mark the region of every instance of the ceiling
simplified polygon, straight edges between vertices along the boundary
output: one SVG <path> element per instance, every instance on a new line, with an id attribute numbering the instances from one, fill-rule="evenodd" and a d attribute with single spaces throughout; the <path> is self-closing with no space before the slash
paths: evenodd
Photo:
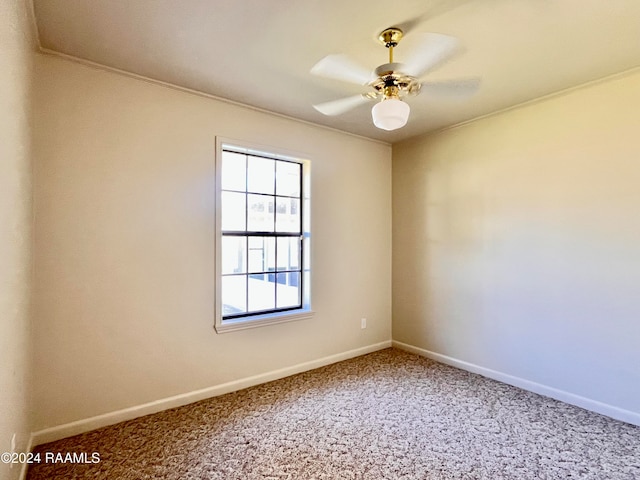
<path id="1" fill-rule="evenodd" d="M 299 119 L 391 143 L 465 121 L 574 86 L 640 66 L 640 0 L 404 0 L 397 2 L 368 0 L 33 0 L 41 48 Z M 410 52 L 422 33 L 434 32 L 457 37 L 466 50 L 425 78 L 431 81 L 481 76 L 480 90 L 467 99 L 436 97 L 424 92 L 407 100 L 411 107 L 409 122 L 404 128 L 390 132 L 373 127 L 369 103 L 342 115 L 330 117 L 317 112 L 312 105 L 368 91 L 366 87 L 310 75 L 311 66 L 328 54 L 343 53 L 370 70 L 387 61 L 387 50 L 376 40 L 380 31 L 393 25 L 404 29 L 405 37 L 395 51 L 395 60 L 403 62 L 403 54 Z"/>

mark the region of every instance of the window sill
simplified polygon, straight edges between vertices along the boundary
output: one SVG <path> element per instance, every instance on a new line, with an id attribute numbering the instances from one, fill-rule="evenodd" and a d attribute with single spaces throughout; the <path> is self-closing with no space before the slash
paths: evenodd
<path id="1" fill-rule="evenodd" d="M 233 320 L 225 320 L 215 325 L 215 329 L 218 334 L 241 330 L 289 322 L 294 321 L 309 319 L 313 317 L 315 312 L 307 309 L 301 309 L 288 312 L 262 315 L 258 315 L 250 318 L 242 318 Z"/>

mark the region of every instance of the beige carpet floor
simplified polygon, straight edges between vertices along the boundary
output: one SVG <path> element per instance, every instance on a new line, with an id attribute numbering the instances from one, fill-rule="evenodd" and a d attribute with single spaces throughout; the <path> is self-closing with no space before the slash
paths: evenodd
<path id="1" fill-rule="evenodd" d="M 218 479 L 222 480 L 285 479 L 370 480 L 393 479 L 595 479 L 640 479 L 640 428 L 391 348 L 284 379 L 119 424 L 38 447 L 35 452 L 71 452 L 100 453 L 99 464 L 42 463 L 30 466 L 27 479 Z"/>

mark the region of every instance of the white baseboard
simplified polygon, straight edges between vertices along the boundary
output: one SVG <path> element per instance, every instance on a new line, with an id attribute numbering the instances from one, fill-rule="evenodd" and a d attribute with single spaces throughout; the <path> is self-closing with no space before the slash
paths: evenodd
<path id="1" fill-rule="evenodd" d="M 640 413 L 627 410 L 541 384 L 497 371 L 451 357 L 393 340 L 392 346 L 463 370 L 474 373 L 539 394 L 607 416 L 621 421 L 640 426 Z"/>
<path id="2" fill-rule="evenodd" d="M 392 341 L 387 341 L 352 350 L 253 376 L 174 396 L 112 412 L 33 432 L 31 439 L 32 447 L 71 436 L 79 434 L 139 417 L 188 404 L 282 378 L 369 353 L 391 347 Z"/>

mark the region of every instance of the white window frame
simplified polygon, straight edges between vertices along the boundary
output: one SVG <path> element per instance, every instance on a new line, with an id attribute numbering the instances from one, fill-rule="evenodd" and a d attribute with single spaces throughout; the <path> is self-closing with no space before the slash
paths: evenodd
<path id="1" fill-rule="evenodd" d="M 222 137 L 216 137 L 216 161 L 215 190 L 216 196 L 215 207 L 215 269 L 216 273 L 215 284 L 215 329 L 217 333 L 222 333 L 311 318 L 314 313 L 311 309 L 311 279 L 310 270 L 312 255 L 311 247 L 310 196 L 310 171 L 311 163 L 307 156 L 298 153 L 285 150 Z M 222 290 L 221 286 L 222 272 L 222 238 L 221 213 L 222 183 L 221 179 L 222 163 L 222 156 L 224 147 L 242 153 L 246 153 L 299 163 L 302 167 L 303 182 L 301 196 L 301 206 L 303 226 L 302 290 L 302 308 L 278 312 L 251 315 L 239 318 L 229 319 L 223 319 L 222 308 Z"/>

